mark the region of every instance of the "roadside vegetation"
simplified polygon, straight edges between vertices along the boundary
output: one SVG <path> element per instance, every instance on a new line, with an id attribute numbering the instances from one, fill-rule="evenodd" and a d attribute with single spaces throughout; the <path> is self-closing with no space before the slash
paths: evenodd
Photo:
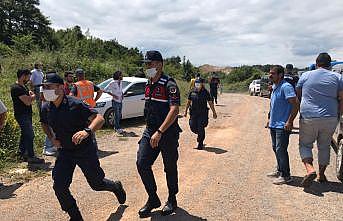
<path id="1" fill-rule="evenodd" d="M 77 68 L 84 68 L 87 78 L 97 84 L 111 77 L 113 72 L 117 70 L 121 70 L 125 76 L 144 76 L 142 60 L 144 54 L 137 48 L 129 48 L 122 45 L 115 39 L 109 40 L 104 40 L 91 36 L 89 30 L 82 32 L 81 27 L 77 26 L 61 30 L 55 30 L 50 27 L 50 21 L 40 11 L 38 7 L 40 1 L 36 0 L 32 1 L 6 0 L 0 2 L 0 18 L 2 22 L 0 26 L 0 98 L 5 104 L 9 110 L 5 128 L 0 133 L 0 172 L 2 172 L 7 168 L 17 165 L 18 159 L 16 156 L 20 134 L 20 130 L 13 116 L 13 109 L 10 94 L 10 85 L 16 81 L 16 70 L 25 68 L 32 69 L 35 62 L 41 62 L 43 65 L 43 73 L 54 69 L 62 76 L 64 71 L 73 70 Z M 191 73 L 198 71 L 189 60 L 181 59 L 178 55 L 165 59 L 164 63 L 165 67 L 165 72 L 177 79 L 180 86 L 182 96 L 185 98 L 188 91 L 188 83 L 185 81 L 190 79 Z M 33 108 L 33 123 L 35 135 L 35 152 L 39 154 L 42 153 L 43 142 L 45 137 L 40 125 L 36 106 L 34 103 Z M 184 103 L 186 99 L 182 99 Z"/>

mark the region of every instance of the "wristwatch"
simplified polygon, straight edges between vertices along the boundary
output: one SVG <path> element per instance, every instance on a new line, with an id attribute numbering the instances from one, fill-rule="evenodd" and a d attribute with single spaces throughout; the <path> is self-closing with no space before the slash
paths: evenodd
<path id="1" fill-rule="evenodd" d="M 161 136 L 163 133 L 159 128 L 157 131 Z"/>
<path id="2" fill-rule="evenodd" d="M 92 132 L 92 130 L 90 128 L 84 128 L 84 132 L 85 130 L 90 136 Z"/>

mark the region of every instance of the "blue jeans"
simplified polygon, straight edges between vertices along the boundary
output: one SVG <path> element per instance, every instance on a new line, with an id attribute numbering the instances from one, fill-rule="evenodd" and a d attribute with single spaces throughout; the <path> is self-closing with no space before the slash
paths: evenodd
<path id="1" fill-rule="evenodd" d="M 15 118 L 19 125 L 21 129 L 21 134 L 19 146 L 19 151 L 21 156 L 27 154 L 28 157 L 33 157 L 34 155 L 33 143 L 34 139 L 34 133 L 32 125 L 32 114 L 23 114 L 19 116 L 15 116 Z"/>
<path id="2" fill-rule="evenodd" d="M 46 150 L 51 151 L 56 151 L 53 149 L 53 145 L 50 139 L 46 136 L 44 147 L 45 152 Z"/>
<path id="3" fill-rule="evenodd" d="M 289 137 L 290 133 L 289 132 L 284 130 L 285 129 L 280 129 L 270 128 L 270 132 L 272 141 L 272 144 L 273 150 L 275 154 L 277 162 L 277 168 L 280 173 L 282 177 L 288 177 L 290 176 L 290 172 L 289 157 L 287 147 L 288 149 L 289 141 Z"/>
<path id="4" fill-rule="evenodd" d="M 112 101 L 112 106 L 114 110 L 114 129 L 120 129 L 120 121 L 122 117 L 122 103 L 117 102 L 113 100 Z"/>

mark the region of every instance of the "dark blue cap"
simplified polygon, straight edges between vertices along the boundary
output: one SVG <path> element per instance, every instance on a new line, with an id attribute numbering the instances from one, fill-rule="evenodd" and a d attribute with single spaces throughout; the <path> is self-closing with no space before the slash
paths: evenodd
<path id="1" fill-rule="evenodd" d="M 151 51 L 147 51 L 145 56 L 143 62 L 148 63 L 154 61 L 158 61 L 163 62 L 163 59 L 161 53 L 158 51 L 153 50 Z"/>
<path id="2" fill-rule="evenodd" d="M 47 84 L 64 84 L 64 82 L 62 78 L 56 73 L 50 73 L 46 74 L 46 76 L 42 84 L 42 85 Z"/>
<path id="3" fill-rule="evenodd" d="M 196 78 L 195 83 L 204 83 L 205 81 L 203 78 L 199 77 L 200 78 Z"/>

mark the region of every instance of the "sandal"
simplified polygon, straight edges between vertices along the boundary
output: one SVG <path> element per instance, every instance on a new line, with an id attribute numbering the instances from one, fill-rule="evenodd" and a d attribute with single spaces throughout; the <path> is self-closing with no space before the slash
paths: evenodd
<path id="1" fill-rule="evenodd" d="M 312 172 L 312 173 L 306 175 L 303 179 L 301 183 L 301 186 L 306 187 L 307 187 L 311 186 L 313 182 L 316 178 L 317 176 L 316 172 Z"/>

